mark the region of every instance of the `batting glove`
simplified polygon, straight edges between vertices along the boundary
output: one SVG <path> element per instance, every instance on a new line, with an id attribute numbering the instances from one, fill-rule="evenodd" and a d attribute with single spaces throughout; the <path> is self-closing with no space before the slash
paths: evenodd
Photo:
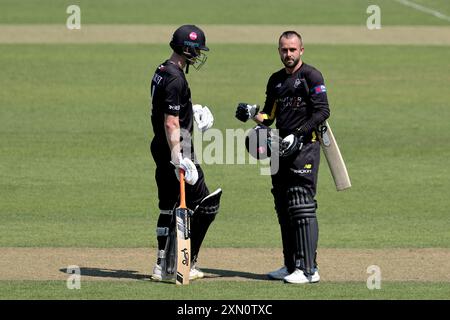
<path id="1" fill-rule="evenodd" d="M 192 161 L 192 160 L 186 157 L 183 158 L 181 154 L 179 154 L 179 160 L 178 164 L 172 162 L 172 163 L 175 167 L 175 173 L 178 180 L 180 180 L 179 172 L 179 168 L 183 170 L 185 174 L 184 178 L 185 182 L 191 185 L 194 185 L 198 180 L 198 173 L 197 168 L 193 162 Z"/>
<path id="2" fill-rule="evenodd" d="M 192 107 L 193 111 L 194 119 L 196 123 L 199 130 L 203 132 L 207 130 L 212 127 L 214 120 L 214 118 L 211 112 L 207 106 L 203 107 L 202 106 L 198 104 L 194 104 Z"/>
<path id="3" fill-rule="evenodd" d="M 239 103 L 237 108 L 236 111 L 235 117 L 239 120 L 243 122 L 245 122 L 250 119 L 252 119 L 258 114 L 259 110 L 259 106 L 255 104 L 256 105 L 250 105 L 246 103 Z"/>

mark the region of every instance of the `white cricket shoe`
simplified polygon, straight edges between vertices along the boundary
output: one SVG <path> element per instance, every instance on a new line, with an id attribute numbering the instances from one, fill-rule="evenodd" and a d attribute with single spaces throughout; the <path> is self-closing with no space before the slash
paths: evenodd
<path id="1" fill-rule="evenodd" d="M 168 275 L 163 272 L 161 267 L 159 264 L 155 264 L 151 278 L 151 280 L 156 281 L 170 281 L 174 279 L 173 275 Z"/>
<path id="2" fill-rule="evenodd" d="M 190 271 L 189 280 L 194 280 L 204 278 L 204 272 L 203 272 L 198 268 L 197 268 L 195 264 L 192 264 Z"/>
<path id="3" fill-rule="evenodd" d="M 284 282 L 288 283 L 299 284 L 314 283 L 319 282 L 320 278 L 320 276 L 317 270 L 315 272 L 312 276 L 306 276 L 302 270 L 298 269 L 297 268 L 294 272 L 284 278 Z"/>
<path id="4" fill-rule="evenodd" d="M 290 275 L 289 274 L 288 270 L 286 266 L 284 266 L 279 269 L 271 272 L 266 275 L 271 279 L 276 280 L 283 280 L 286 276 Z"/>

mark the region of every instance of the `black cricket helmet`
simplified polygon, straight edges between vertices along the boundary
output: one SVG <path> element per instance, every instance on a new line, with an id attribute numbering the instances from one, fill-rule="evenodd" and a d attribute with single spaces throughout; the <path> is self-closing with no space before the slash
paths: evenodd
<path id="1" fill-rule="evenodd" d="M 172 39 L 170 43 L 171 48 L 178 54 L 182 55 L 186 57 L 187 63 L 194 66 L 198 70 L 206 61 L 207 57 L 202 51 L 209 51 L 209 49 L 206 45 L 206 38 L 204 33 L 201 29 L 194 25 L 183 25 L 174 32 Z"/>
<path id="2" fill-rule="evenodd" d="M 259 160 L 265 159 L 271 157 L 273 147 L 272 143 L 275 142 L 271 128 L 260 124 L 251 129 L 247 135 L 245 141 L 245 145 L 248 152 L 251 156 Z"/>

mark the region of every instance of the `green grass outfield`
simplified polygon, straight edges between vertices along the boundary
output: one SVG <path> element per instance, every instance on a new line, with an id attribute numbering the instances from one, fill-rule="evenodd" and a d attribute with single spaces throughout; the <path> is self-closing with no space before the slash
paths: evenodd
<path id="1" fill-rule="evenodd" d="M 155 246 L 154 232 L 158 213 L 153 178 L 153 163 L 147 151 L 151 133 L 148 118 L 148 84 L 155 65 L 169 53 L 166 46 L 114 45 L 43 46 L 35 45 L 2 45 L 0 54 L 1 74 L 1 191 L 1 246 L 134 247 Z M 449 149 L 449 93 L 441 89 L 448 80 L 448 47 L 408 47 L 415 55 L 404 55 L 405 47 L 357 46 L 311 46 L 307 48 L 306 60 L 321 69 L 326 78 L 332 110 L 332 121 L 352 178 L 353 188 L 343 193 L 335 192 L 327 166 L 322 166 L 319 185 L 320 247 L 378 248 L 401 247 L 449 247 L 448 197 Z M 34 299 L 85 298 L 105 299 L 114 298 L 159 299 L 183 298 L 182 290 L 190 290 L 191 298 L 232 299 L 291 299 L 294 291 L 296 298 L 401 299 L 447 299 L 449 290 L 448 283 L 384 283 L 383 291 L 371 292 L 361 283 L 326 283 L 303 289 L 268 283 L 221 282 L 216 284 L 198 282 L 186 289 L 147 283 L 84 282 L 80 292 L 66 290 L 63 282 L 1 282 L 0 288 L 2 298 Z M 222 209 L 203 245 L 210 247 L 276 247 L 281 244 L 269 188 L 269 178 L 260 176 L 256 166 L 236 166 L 205 165 L 207 180 L 211 188 L 221 186 L 224 190 Z M 205 69 L 189 76 L 195 101 L 210 105 L 216 117 L 216 127 L 220 129 L 242 127 L 232 116 L 237 101 L 263 101 L 266 78 L 279 66 L 274 46 L 236 46 L 216 45 Z"/>
<path id="2" fill-rule="evenodd" d="M 186 300 L 187 296 L 191 300 L 295 300 L 340 299 L 381 299 L 386 300 L 391 299 L 414 300 L 431 299 L 435 300 L 446 299 L 450 296 L 450 283 L 392 282 L 383 282 L 380 290 L 368 290 L 365 283 L 353 282 L 342 283 L 338 282 L 328 282 L 305 286 L 289 285 L 278 282 L 265 281 L 261 282 L 244 282 L 237 281 L 203 282 L 199 281 L 183 287 L 162 283 L 151 283 L 147 281 L 133 282 L 110 282 L 104 281 L 96 282 L 90 281 L 81 283 L 81 289 L 67 289 L 66 281 L 0 281 L 0 299 L 93 299 L 97 300 L 108 299 L 140 299 L 163 300 Z"/>
<path id="3" fill-rule="evenodd" d="M 181 24 L 189 23 L 202 24 L 292 24 L 365 25 L 369 15 L 366 11 L 369 5 L 377 4 L 381 9 L 382 25 L 448 25 L 448 21 L 436 18 L 432 15 L 410 8 L 392 0 L 379 0 L 375 2 L 370 0 L 275 0 L 260 1 L 248 0 L 230 0 L 226 1 L 212 0 L 196 0 L 189 3 L 177 1 L 153 0 L 97 0 L 93 1 L 67 0 L 42 0 L 38 1 L 28 0 L 1 0 L 0 5 L 0 24 L 57 23 L 65 24 L 67 17 L 66 8 L 70 5 L 77 4 L 81 7 L 82 23 L 109 24 Z M 415 2 L 450 16 L 450 3 L 445 0 L 415 0 Z"/>
<path id="4" fill-rule="evenodd" d="M 156 247 L 155 230 L 158 214 L 153 161 L 150 156 L 148 144 L 152 136 L 149 118 L 149 82 L 156 66 L 171 54 L 168 45 L 87 45 L 0 45 L 0 247 L 84 247 L 115 248 Z M 450 248 L 450 223 L 448 218 L 450 179 L 450 93 L 447 88 L 450 79 L 449 46 L 307 45 L 304 60 L 321 70 L 326 80 L 332 115 L 330 121 L 348 167 L 354 187 L 342 193 L 336 192 L 324 158 L 321 166 L 318 190 L 320 238 L 319 248 Z M 214 1 L 204 0 L 178 10 L 180 1 L 60 1 L 0 0 L 0 24 L 65 24 L 68 4 L 81 4 L 83 24 L 269 24 L 366 25 L 368 0 L 305 1 L 265 1 L 262 7 L 249 0 Z M 67 290 L 65 281 L 18 281 L 0 280 L 0 299 L 186 299 L 328 299 L 449 299 L 450 282 L 382 282 L 382 290 L 368 290 L 364 282 L 325 282 L 309 286 L 290 286 L 270 281 L 197 281 L 186 287 L 143 281 L 82 281 L 82 290 Z M 270 191 L 270 177 L 259 175 L 258 165 L 203 165 L 209 188 L 223 187 L 224 192 L 220 211 L 204 243 L 204 247 L 279 248 L 281 243 Z M 188 74 L 194 102 L 209 105 L 215 117 L 215 128 L 222 130 L 252 127 L 252 123 L 242 124 L 233 117 L 237 102 L 263 103 L 266 82 L 271 73 L 281 68 L 275 45 L 220 45 L 212 43 L 207 64 L 202 71 Z M 449 25 L 447 21 L 388 0 L 379 0 L 383 25 Z M 421 4 L 450 16 L 450 2 L 442 0 L 415 0 Z"/>
<path id="5" fill-rule="evenodd" d="M 170 53 L 166 46 L 124 45 L 2 45 L 0 57 L 1 108 L 0 113 L 0 185 L 2 191 L 0 237 L 0 246 L 142 247 L 155 245 L 154 231 L 158 214 L 153 172 L 154 166 L 147 147 L 151 137 L 148 100 L 149 82 L 157 62 Z M 450 156 L 449 93 L 442 89 L 449 80 L 448 47 L 318 46 L 309 45 L 304 60 L 317 66 L 325 75 L 332 112 L 331 121 L 352 178 L 353 188 L 343 193 L 337 193 L 324 160 L 321 167 L 318 196 L 321 231 L 320 245 L 324 247 L 450 247 L 448 209 L 450 202 L 447 196 Z M 203 165 L 211 189 L 220 186 L 224 189 L 222 209 L 207 238 L 206 245 L 216 247 L 279 247 L 279 234 L 270 192 L 270 177 L 260 175 L 256 165 Z M 274 47 L 261 45 L 215 45 L 205 70 L 189 74 L 194 100 L 210 106 L 216 118 L 215 127 L 223 131 L 227 128 L 251 127 L 250 123 L 243 125 L 234 118 L 235 107 L 238 101 L 263 102 L 267 77 L 280 66 Z"/>

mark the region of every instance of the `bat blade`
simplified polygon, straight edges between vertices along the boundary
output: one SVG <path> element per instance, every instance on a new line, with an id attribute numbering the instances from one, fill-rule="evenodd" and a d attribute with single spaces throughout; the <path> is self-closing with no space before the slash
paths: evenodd
<path id="1" fill-rule="evenodd" d="M 334 180 L 337 191 L 341 191 L 347 189 L 351 187 L 351 183 L 346 166 L 337 143 L 330 126 L 328 122 L 326 121 L 318 127 L 318 134 L 320 143 L 330 169 L 332 176 Z"/>
<path id="2" fill-rule="evenodd" d="M 176 285 L 185 285 L 189 284 L 190 264 L 190 259 L 191 249 L 190 245 L 189 210 L 186 208 L 178 208 L 175 210 L 176 220 L 176 250 L 177 254 L 176 271 Z"/>

